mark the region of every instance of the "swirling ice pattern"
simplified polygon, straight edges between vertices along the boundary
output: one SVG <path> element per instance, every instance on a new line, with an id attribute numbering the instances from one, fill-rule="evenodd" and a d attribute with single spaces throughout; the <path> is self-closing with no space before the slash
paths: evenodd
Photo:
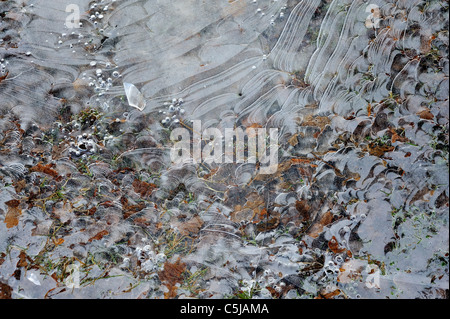
<path id="1" fill-rule="evenodd" d="M 180 296 L 225 297 L 247 290 L 252 297 L 327 296 L 338 291 L 340 297 L 445 297 L 449 272 L 437 264 L 448 263 L 448 91 L 448 3 L 444 1 L 259 0 L 211 1 L 188 0 L 46 1 L 0 1 L 0 57 L 2 61 L 0 79 L 0 162 L 2 218 L 6 222 L 8 207 L 3 203 L 15 198 L 49 198 L 53 201 L 24 209 L 18 228 L 0 227 L 0 253 L 7 251 L 6 243 L 29 248 L 27 254 L 40 257 L 49 244 L 41 238 L 66 223 L 64 242 L 52 245 L 54 260 L 71 256 L 81 259 L 94 256 L 110 267 L 111 274 L 126 275 L 128 280 L 106 283 L 94 280 L 78 292 L 60 291 L 56 296 L 70 297 L 74 295 L 112 297 L 107 291 L 120 292 L 137 281 L 145 283 L 130 291 L 128 297 L 176 297 L 169 290 L 157 290 L 161 283 L 132 252 L 150 241 L 153 250 L 169 252 L 173 263 L 178 256 L 191 272 L 207 269 L 195 293 L 183 286 L 177 290 Z M 258 176 L 255 164 L 170 165 L 167 131 L 179 125 L 189 126 L 190 120 L 201 120 L 205 127 L 230 128 L 262 127 L 279 129 L 280 154 L 277 174 Z M 128 106 L 124 97 L 123 83 L 133 83 L 146 99 L 143 111 Z M 161 125 L 172 99 L 183 99 L 181 124 Z M 45 191 L 43 175 L 36 167 L 40 162 L 50 165 L 64 181 L 51 181 L 47 190 L 38 195 L 38 184 Z M 66 29 L 67 5 L 74 3 L 81 8 L 80 28 Z M 42 278 L 42 286 L 26 287 L 27 297 L 43 297 L 55 284 Z M 79 113 L 89 107 L 99 110 L 92 125 L 75 122 Z M 381 20 L 379 27 L 367 27 L 369 3 L 379 9 Z M 61 183 L 72 208 L 68 210 L 49 191 Z M 129 259 L 139 270 L 131 273 L 107 259 L 113 255 L 122 260 Z M 0 280 L 11 277 L 15 263 L 0 263 Z M 99 151 L 90 158 L 93 152 L 79 147 L 81 139 L 90 139 Z M 197 233 L 182 240 L 192 248 L 176 250 L 175 239 L 190 232 Z M 140 205 L 144 192 L 153 184 L 157 189 Z M 26 280 L 20 276 L 8 284 L 17 289 Z M 374 264 L 381 279 L 374 283 L 370 280 Z M 15 185 L 20 179 L 35 185 L 28 187 Z M 365 279 L 361 282 L 352 281 L 355 276 Z M 148 181 L 144 188 L 136 180 Z M 19 260 L 18 252 L 9 259 Z"/>

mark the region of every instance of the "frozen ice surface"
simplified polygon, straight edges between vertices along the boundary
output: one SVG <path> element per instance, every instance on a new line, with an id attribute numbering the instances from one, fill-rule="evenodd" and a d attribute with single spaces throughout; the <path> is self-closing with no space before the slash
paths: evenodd
<path id="1" fill-rule="evenodd" d="M 448 2 L 439 0 L 409 1 L 383 0 L 372 3 L 360 0 L 246 0 L 224 1 L 175 0 L 92 0 L 24 1 L 0 1 L 0 282 L 10 287 L 15 298 L 448 298 L 449 209 L 448 118 Z M 180 164 L 171 163 L 171 132 L 180 127 L 195 135 L 195 120 L 202 122 L 202 129 L 239 129 L 250 134 L 255 129 L 278 129 L 278 160 L 275 174 L 258 174 L 261 163 L 196 163 L 193 159 Z M 192 138 L 193 148 L 211 143 Z"/>

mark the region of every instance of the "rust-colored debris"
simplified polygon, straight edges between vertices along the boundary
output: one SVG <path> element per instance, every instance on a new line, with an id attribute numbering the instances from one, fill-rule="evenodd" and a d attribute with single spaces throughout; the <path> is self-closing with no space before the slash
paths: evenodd
<path id="1" fill-rule="evenodd" d="M 127 198 L 125 197 L 121 197 L 120 201 L 121 201 L 123 212 L 124 219 L 126 219 L 132 215 L 140 211 L 144 208 L 145 208 L 145 203 L 143 202 L 141 202 L 135 205 L 130 205 Z"/>
<path id="2" fill-rule="evenodd" d="M 91 242 L 95 240 L 100 240 L 105 236 L 109 234 L 110 233 L 106 230 L 102 230 L 104 231 L 101 231 L 94 236 L 89 239 L 88 242 Z"/>
<path id="3" fill-rule="evenodd" d="M 155 184 L 149 183 L 135 179 L 132 184 L 133 187 L 135 192 L 139 194 L 143 197 L 146 197 L 151 195 L 153 191 L 157 186 Z"/>
<path id="4" fill-rule="evenodd" d="M 23 179 L 21 180 L 16 182 L 14 186 L 15 190 L 17 194 L 21 192 L 26 187 L 26 183 L 25 179 Z"/>
<path id="5" fill-rule="evenodd" d="M 333 215 L 331 212 L 327 212 L 322 216 L 320 220 L 311 227 L 308 232 L 308 235 L 314 238 L 317 238 L 321 232 L 322 232 L 324 227 L 329 224 L 333 221 Z"/>
<path id="6" fill-rule="evenodd" d="M 10 72 L 6 72 L 6 74 L 2 76 L 0 76 L 0 83 L 7 78 L 7 77 L 9 73 Z"/>
<path id="7" fill-rule="evenodd" d="M 395 147 L 388 145 L 378 145 L 375 143 L 370 143 L 367 148 L 370 155 L 378 157 L 382 157 L 385 153 L 393 151 L 395 148 Z"/>
<path id="8" fill-rule="evenodd" d="M 186 236 L 196 234 L 198 234 L 202 227 L 204 223 L 202 219 L 198 216 L 193 217 L 193 218 L 179 226 L 178 228 L 182 235 Z"/>
<path id="9" fill-rule="evenodd" d="M 434 118 L 434 116 L 429 109 L 426 109 L 417 113 L 416 114 L 422 119 L 429 120 L 433 120 Z"/>
<path id="10" fill-rule="evenodd" d="M 315 299 L 332 299 L 337 296 L 341 294 L 341 291 L 338 289 L 337 289 L 333 291 L 328 293 L 323 294 L 319 294 Z"/>
<path id="11" fill-rule="evenodd" d="M 340 253 L 346 251 L 346 249 L 344 248 L 340 248 L 337 240 L 334 235 L 331 240 L 328 242 L 328 246 L 333 253 Z"/>
<path id="12" fill-rule="evenodd" d="M 322 131 L 326 126 L 327 125 L 331 123 L 331 121 L 328 117 L 324 116 L 315 116 L 311 114 L 305 117 L 300 125 L 300 126 L 304 126 L 319 127 L 321 130 Z"/>
<path id="13" fill-rule="evenodd" d="M 13 289 L 8 285 L 4 283 L 0 282 L 0 299 L 12 299 L 12 293 Z"/>
<path id="14" fill-rule="evenodd" d="M 8 208 L 5 218 L 4 223 L 5 223 L 7 228 L 11 228 L 17 226 L 19 222 L 19 217 L 21 216 L 22 212 L 19 206 L 20 205 L 20 201 L 14 199 L 9 201 L 5 202 Z"/>
<path id="15" fill-rule="evenodd" d="M 266 219 L 262 220 L 256 224 L 256 229 L 260 232 L 268 231 L 277 228 L 280 222 L 280 213 L 271 212 Z"/>
<path id="16" fill-rule="evenodd" d="M 295 207 L 302 217 L 302 221 L 306 221 L 309 220 L 310 216 L 309 212 L 310 210 L 310 206 L 305 202 L 307 201 L 296 201 L 296 203 Z"/>
<path id="17" fill-rule="evenodd" d="M 186 267 L 187 266 L 178 259 L 175 263 L 166 262 L 162 271 L 158 273 L 160 279 L 167 287 L 170 290 L 164 294 L 165 299 L 175 298 L 177 294 L 177 288 L 176 284 L 183 282 L 182 274 L 185 272 Z"/>
<path id="18" fill-rule="evenodd" d="M 60 178 L 59 177 L 59 175 L 57 171 L 52 168 L 56 165 L 54 164 L 50 164 L 44 165 L 40 163 L 38 163 L 38 164 L 30 169 L 31 172 L 41 172 L 45 174 L 49 175 L 56 179 Z"/>

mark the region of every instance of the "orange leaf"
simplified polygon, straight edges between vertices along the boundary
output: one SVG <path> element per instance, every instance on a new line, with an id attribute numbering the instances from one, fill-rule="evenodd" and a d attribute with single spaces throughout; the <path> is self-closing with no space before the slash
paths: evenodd
<path id="1" fill-rule="evenodd" d="M 333 253 L 340 253 L 346 250 L 345 248 L 339 248 L 339 244 L 336 238 L 333 236 L 331 240 L 329 241 L 328 246 Z"/>
<path id="2" fill-rule="evenodd" d="M 256 224 L 256 227 L 257 231 L 262 232 L 263 232 L 277 228 L 280 222 L 280 215 L 279 213 L 275 214 L 273 211 L 270 217 L 270 218 L 265 219 Z"/>
<path id="3" fill-rule="evenodd" d="M 0 76 L 0 84 L 5 78 L 6 80 L 7 75 L 8 77 L 9 72 L 6 72 L 6 74 L 2 76 Z"/>
<path id="4" fill-rule="evenodd" d="M 188 236 L 190 234 L 197 234 L 200 230 L 202 227 L 204 223 L 202 219 L 198 216 L 194 216 L 190 221 L 184 223 L 180 226 L 178 227 L 182 235 Z"/>
<path id="5" fill-rule="evenodd" d="M 312 161 L 311 159 L 297 158 L 292 158 L 291 161 L 293 164 L 308 164 Z"/>
<path id="6" fill-rule="evenodd" d="M 416 113 L 421 119 L 431 120 L 435 117 L 434 116 L 429 109 L 426 109 L 420 112 Z"/>
<path id="7" fill-rule="evenodd" d="M 60 239 L 54 240 L 55 247 L 56 246 L 60 245 L 64 243 L 64 239 L 62 238 L 58 238 Z"/>
<path id="8" fill-rule="evenodd" d="M 105 236 L 109 234 L 110 233 L 106 230 L 104 230 L 98 233 L 87 241 L 92 242 L 94 240 L 100 240 Z"/>
<path id="9" fill-rule="evenodd" d="M 325 294 L 321 294 L 317 297 L 314 299 L 330 299 L 341 294 L 341 291 L 338 289 L 337 289 L 333 291 Z"/>
<path id="10" fill-rule="evenodd" d="M 19 222 L 19 217 L 20 217 L 22 213 L 20 208 L 19 207 L 20 201 L 14 199 L 6 202 L 5 203 L 8 207 L 4 222 L 5 223 L 7 228 L 11 228 L 17 226 Z"/>
<path id="11" fill-rule="evenodd" d="M 187 266 L 178 259 L 175 263 L 166 262 L 162 271 L 158 273 L 160 280 L 168 286 L 169 292 L 164 294 L 165 298 L 167 299 L 171 298 L 175 298 L 177 293 L 177 289 L 176 284 L 178 283 L 182 283 L 183 279 L 182 276 Z"/>
<path id="12" fill-rule="evenodd" d="M 392 128 L 391 127 L 390 131 L 392 134 L 392 138 L 391 136 L 392 143 L 395 143 L 397 141 L 403 142 L 407 142 L 409 140 L 405 137 L 401 136 Z"/>
<path id="13" fill-rule="evenodd" d="M 31 172 L 41 172 L 45 174 L 49 175 L 55 178 L 58 178 L 59 176 L 58 172 L 57 171 L 53 169 L 54 165 L 55 164 L 51 164 L 43 165 L 40 163 L 30 169 Z"/>
<path id="14" fill-rule="evenodd" d="M 132 184 L 133 187 L 135 192 L 139 194 L 143 197 L 146 197 L 152 194 L 153 191 L 157 186 L 154 184 L 149 183 L 141 181 L 137 179 L 135 179 Z"/>
<path id="15" fill-rule="evenodd" d="M 393 151 L 395 148 L 395 147 L 387 145 L 375 145 L 374 143 L 370 143 L 368 146 L 368 150 L 370 155 L 374 156 L 379 157 L 383 156 L 385 153 Z"/>

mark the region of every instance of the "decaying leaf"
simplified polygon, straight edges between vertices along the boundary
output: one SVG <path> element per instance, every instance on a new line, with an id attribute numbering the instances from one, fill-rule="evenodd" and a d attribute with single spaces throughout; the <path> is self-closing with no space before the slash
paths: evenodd
<path id="1" fill-rule="evenodd" d="M 306 221 L 309 220 L 310 216 L 309 211 L 310 211 L 310 207 L 307 203 L 306 201 L 296 201 L 296 205 L 295 206 L 297 210 L 300 214 L 302 218 L 302 221 Z"/>
<path id="2" fill-rule="evenodd" d="M 215 169 L 211 169 L 211 171 L 203 176 L 204 179 L 208 179 L 216 174 L 218 170 L 218 168 L 213 168 Z"/>
<path id="3" fill-rule="evenodd" d="M 250 193 L 247 197 L 246 202 L 243 206 L 239 205 L 236 205 L 234 211 L 231 215 L 232 221 L 239 222 L 243 220 L 257 222 L 261 220 L 261 217 L 266 217 L 264 216 L 265 206 L 266 206 L 263 197 L 256 193 Z"/>
<path id="4" fill-rule="evenodd" d="M 45 174 L 49 175 L 56 179 L 59 178 L 59 175 L 57 171 L 52 168 L 56 165 L 52 164 L 50 164 L 44 165 L 40 163 L 30 169 L 31 172 L 41 172 Z"/>
<path id="5" fill-rule="evenodd" d="M 349 261 L 344 263 L 341 268 L 338 276 L 337 281 L 344 284 L 347 283 L 357 280 L 362 277 L 361 272 L 363 271 L 367 264 L 367 262 L 362 260 L 357 260 L 353 259 Z"/>
<path id="6" fill-rule="evenodd" d="M 165 298 L 168 299 L 176 297 L 177 292 L 177 288 L 176 283 L 182 283 L 183 279 L 182 276 L 187 266 L 178 259 L 175 263 L 166 262 L 162 271 L 158 273 L 160 280 L 166 285 L 169 290 L 167 293 L 164 293 Z"/>
<path id="7" fill-rule="evenodd" d="M 388 145 L 378 145 L 374 143 L 370 143 L 368 146 L 368 150 L 369 154 L 373 156 L 382 157 L 385 153 L 393 151 L 395 148 L 395 147 Z"/>
<path id="8" fill-rule="evenodd" d="M 0 299 L 12 299 L 12 293 L 13 289 L 8 285 L 4 283 L 0 282 Z"/>
<path id="9" fill-rule="evenodd" d="M 14 199 L 6 202 L 5 203 L 8 207 L 4 222 L 5 223 L 7 228 L 11 228 L 17 226 L 19 222 L 19 217 L 21 216 L 22 212 L 19 206 L 20 205 L 20 201 Z"/>
<path id="10" fill-rule="evenodd" d="M 434 116 L 429 109 L 425 109 L 425 110 L 418 112 L 417 115 L 422 119 L 430 120 L 434 119 Z"/>
<path id="11" fill-rule="evenodd" d="M 53 213 L 62 223 L 66 223 L 67 221 L 71 220 L 74 215 L 72 212 L 72 205 L 68 202 L 59 202 L 58 204 L 57 202 L 53 208 Z"/>
<path id="12" fill-rule="evenodd" d="M 266 214 L 268 215 L 266 219 L 262 220 L 256 224 L 256 227 L 257 231 L 262 232 L 271 230 L 277 228 L 280 222 L 280 218 L 281 214 L 276 212 L 271 212 L 270 214 Z"/>
<path id="13" fill-rule="evenodd" d="M 305 117 L 300 125 L 302 126 L 306 126 L 319 127 L 322 131 L 325 127 L 325 126 L 331 123 L 331 121 L 328 117 L 324 116 L 315 116 L 311 114 Z"/>
<path id="14" fill-rule="evenodd" d="M 26 187 L 26 183 L 25 179 L 21 179 L 23 180 L 18 181 L 14 186 L 17 194 L 21 192 Z"/>
<path id="15" fill-rule="evenodd" d="M 10 72 L 6 72 L 6 74 L 1 76 L 0 77 L 0 83 L 7 78 L 7 77 L 9 73 Z"/>
<path id="16" fill-rule="evenodd" d="M 28 268 L 30 268 L 34 263 L 33 259 L 30 259 L 32 258 L 28 256 L 24 250 L 21 250 L 20 254 L 19 252 L 19 260 L 17 263 L 17 268 L 23 267 Z M 35 265 L 34 267 L 36 267 Z"/>
<path id="17" fill-rule="evenodd" d="M 146 197 L 151 195 L 153 191 L 157 186 L 154 184 L 149 183 L 135 179 L 132 184 L 133 187 L 135 192 L 139 194 L 143 197 Z"/>
<path id="18" fill-rule="evenodd" d="M 122 197 L 120 200 L 122 205 L 123 213 L 124 218 L 126 219 L 132 215 L 140 211 L 144 208 L 145 208 L 145 203 L 143 202 L 141 202 L 135 205 L 130 205 L 127 198 L 126 197 Z"/>
<path id="19" fill-rule="evenodd" d="M 328 242 L 328 246 L 333 253 L 340 253 L 345 251 L 347 249 L 343 248 L 341 248 L 340 249 L 339 244 L 335 236 L 333 236 L 331 240 Z"/>
<path id="20" fill-rule="evenodd" d="M 180 225 L 178 228 L 182 235 L 187 236 L 191 234 L 198 234 L 204 223 L 202 219 L 198 216 L 194 216 L 191 220 Z"/>
<path id="21" fill-rule="evenodd" d="M 392 135 L 391 138 L 392 143 L 394 143 L 398 141 L 403 142 L 407 142 L 409 141 L 406 137 L 402 136 L 395 130 L 391 128 L 390 131 Z M 400 133 L 402 133 L 401 130 Z M 404 135 L 404 130 L 403 133 Z"/>
<path id="22" fill-rule="evenodd" d="M 333 291 L 328 293 L 323 294 L 319 294 L 315 299 L 331 299 L 341 294 L 341 291 L 338 289 L 337 289 Z"/>
<path id="23" fill-rule="evenodd" d="M 104 231 L 101 231 L 94 236 L 89 239 L 88 242 L 91 242 L 95 240 L 100 240 L 105 236 L 109 234 L 110 233 L 106 230 L 102 230 Z"/>
<path id="24" fill-rule="evenodd" d="M 329 224 L 333 221 L 333 214 L 330 212 L 326 212 L 317 223 L 314 223 L 311 227 L 308 232 L 308 235 L 316 239 L 323 230 L 324 226 L 328 225 Z"/>
<path id="25" fill-rule="evenodd" d="M 288 141 L 291 146 L 296 146 L 298 143 L 298 133 L 296 134 L 294 134 L 291 138 L 290 137 Z"/>

